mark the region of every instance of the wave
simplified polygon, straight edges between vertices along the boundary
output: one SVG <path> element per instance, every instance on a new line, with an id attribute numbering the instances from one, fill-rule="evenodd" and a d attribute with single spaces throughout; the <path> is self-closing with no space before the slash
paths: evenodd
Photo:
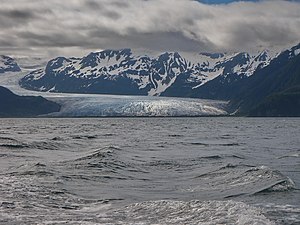
<path id="1" fill-rule="evenodd" d="M 40 142 L 24 143 L 18 142 L 20 143 L 2 143 L 0 144 L 0 148 L 17 149 L 31 148 L 32 149 L 49 150 L 57 150 L 65 146 L 61 144 L 56 144 L 48 142 L 49 141 L 43 141 L 45 142 Z"/>
<path id="2" fill-rule="evenodd" d="M 22 176 L 40 176 L 38 177 L 45 176 L 53 176 L 57 173 L 51 169 L 45 164 L 38 162 L 36 163 L 29 163 L 23 164 L 16 168 L 11 168 L 10 171 L 5 175 Z"/>
<path id="3" fill-rule="evenodd" d="M 8 137 L 0 137 L 0 140 L 4 140 L 13 141 L 18 141 L 16 139 Z"/>
<path id="4" fill-rule="evenodd" d="M 174 224 L 178 225 L 189 224 L 202 224 L 206 225 L 223 224 L 235 224 L 239 225 L 250 224 L 260 224 L 273 225 L 274 223 L 264 216 L 261 209 L 251 206 L 241 202 L 227 201 L 199 201 L 195 200 L 186 202 L 182 201 L 161 200 L 159 201 L 150 201 L 132 204 L 116 210 L 101 214 L 100 224 L 108 224 L 106 225 L 116 224 L 116 220 L 120 224 Z"/>
<path id="5" fill-rule="evenodd" d="M 95 135 L 76 135 L 71 137 L 73 138 L 71 139 L 95 139 L 98 137 Z"/>
<path id="6" fill-rule="evenodd" d="M 215 160 L 219 160 L 224 158 L 220 155 L 213 155 L 209 156 L 204 156 L 197 159 L 202 159 Z"/>
<path id="7" fill-rule="evenodd" d="M 149 201 L 131 204 L 116 208 L 111 207 L 111 202 L 123 200 L 121 199 L 110 199 L 104 200 L 79 202 L 75 203 L 62 203 L 66 199 L 62 196 L 57 196 L 54 200 L 58 200 L 58 204 L 53 203 L 47 206 L 47 210 L 43 209 L 43 205 L 41 200 L 37 201 L 37 206 L 33 205 L 28 209 L 24 208 L 20 210 L 18 204 L 24 204 L 5 201 L 0 205 L 0 209 L 4 208 L 9 210 L 14 209 L 10 214 L 10 221 L 24 221 L 28 222 L 45 224 L 67 224 L 71 222 L 73 224 L 88 224 L 111 225 L 120 224 L 118 225 L 139 224 L 143 225 L 150 224 L 183 225 L 190 224 L 201 224 L 205 225 L 226 224 L 238 225 L 255 224 L 274 225 L 276 224 L 264 215 L 264 211 L 259 208 L 240 202 L 230 201 L 200 201 L 196 200 L 188 201 L 179 201 L 165 200 Z"/>
<path id="8" fill-rule="evenodd" d="M 83 169 L 86 174 L 86 179 L 90 179 L 92 175 L 92 177 L 112 178 L 112 175 L 115 175 L 117 171 L 121 172 L 125 170 L 128 166 L 122 161 L 117 159 L 115 152 L 121 149 L 116 146 L 107 146 L 102 148 L 90 151 L 75 157 L 76 158 L 68 160 L 60 163 L 63 167 L 70 168 Z M 74 178 L 78 178 L 77 174 L 72 173 L 68 175 Z M 88 175 L 90 173 L 96 169 L 97 174 Z"/>
<path id="9" fill-rule="evenodd" d="M 33 149 L 48 150 L 58 150 L 62 148 L 67 147 L 68 146 L 64 143 L 59 142 L 43 141 L 35 141 L 27 145 L 29 146 L 29 147 Z"/>
<path id="10" fill-rule="evenodd" d="M 28 148 L 29 146 L 25 144 L 21 143 L 19 144 L 0 144 L 0 149 L 2 146 L 2 148 L 17 149 Z"/>
<path id="11" fill-rule="evenodd" d="M 299 158 L 300 156 L 300 150 L 297 150 L 297 151 L 289 153 L 289 154 L 281 156 L 282 157 L 278 157 L 278 159 L 293 158 Z"/>
<path id="12" fill-rule="evenodd" d="M 80 156 L 75 159 L 72 160 L 75 161 L 83 161 L 91 159 L 96 159 L 108 157 L 113 155 L 114 151 L 116 151 L 120 150 L 120 148 L 116 146 L 107 146 L 94 150 L 90 151 L 81 156 Z"/>
<path id="13" fill-rule="evenodd" d="M 263 189 L 252 194 L 256 194 L 270 192 L 278 192 L 291 190 L 296 188 L 296 186 L 294 182 L 288 177 L 285 178 L 287 179 L 277 181 L 272 184 L 268 187 L 266 187 Z"/>
<path id="14" fill-rule="evenodd" d="M 17 149 L 28 148 L 29 146 L 25 143 L 23 143 L 23 142 L 13 138 L 7 137 L 0 137 L 0 148 Z"/>
<path id="15" fill-rule="evenodd" d="M 276 170 L 273 170 L 268 167 L 264 166 L 256 167 L 248 165 L 238 165 L 228 164 L 214 171 L 202 174 L 194 178 L 197 182 L 201 184 L 200 186 L 192 186 L 183 191 L 196 192 L 205 191 L 209 193 L 213 193 L 219 197 L 228 198 L 237 197 L 243 195 L 253 195 L 265 192 L 287 191 L 295 189 L 295 185 L 293 181 L 288 177 Z"/>
<path id="16" fill-rule="evenodd" d="M 243 144 L 244 143 L 211 143 L 199 142 L 183 143 L 183 142 L 180 144 L 187 145 L 201 146 L 205 147 L 218 146 L 230 147 L 239 146 Z"/>
<path id="17" fill-rule="evenodd" d="M 211 155 L 198 157 L 192 161 L 194 161 L 205 160 L 219 160 L 231 158 L 240 159 L 245 159 L 244 157 L 240 155 L 230 154 L 219 154 L 217 155 Z M 227 165 L 230 166 L 230 164 Z"/>
<path id="18" fill-rule="evenodd" d="M 62 172 L 60 176 L 65 180 L 88 180 L 100 182 L 110 180 L 148 180 L 142 176 L 147 172 L 140 169 L 133 164 L 124 161 L 124 159 L 119 159 L 118 154 L 115 152 L 122 150 L 116 146 L 107 146 L 98 149 L 86 152 L 83 154 L 78 155 L 72 159 L 65 161 L 58 162 L 57 164 L 61 169 Z"/>
<path id="19" fill-rule="evenodd" d="M 259 207 L 264 209 L 264 215 L 269 218 L 277 224 L 293 225 L 297 225 L 300 224 L 300 210 L 299 205 L 288 204 L 264 203 L 258 203 L 260 204 L 255 204 L 255 207 Z"/>
<path id="20" fill-rule="evenodd" d="M 57 150 L 64 147 L 68 147 L 67 146 L 66 144 L 62 142 L 59 142 L 57 141 L 62 140 L 57 137 L 50 139 L 52 140 L 40 141 L 24 142 L 13 138 L 7 137 L 0 137 L 0 148 L 15 149 L 25 149 L 23 148 L 30 149 L 50 150 Z"/>

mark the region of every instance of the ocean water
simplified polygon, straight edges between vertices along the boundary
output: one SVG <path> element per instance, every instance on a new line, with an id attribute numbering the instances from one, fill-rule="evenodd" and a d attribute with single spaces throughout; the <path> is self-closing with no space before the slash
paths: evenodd
<path id="1" fill-rule="evenodd" d="M 300 224 L 300 162 L 299 158 L 300 148 L 300 118 L 258 118 L 202 117 L 200 118 L 96 118 L 58 119 L 0 119 L 0 224 L 147 224 L 245 224 Z"/>

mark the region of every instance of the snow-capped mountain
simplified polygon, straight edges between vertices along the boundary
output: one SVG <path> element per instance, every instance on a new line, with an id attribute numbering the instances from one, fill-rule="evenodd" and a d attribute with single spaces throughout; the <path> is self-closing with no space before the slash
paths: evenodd
<path id="1" fill-rule="evenodd" d="M 246 114 L 254 116 L 300 116 L 300 44 L 282 52 L 275 58 L 271 62 L 268 66 L 255 72 L 251 77 L 235 83 L 234 89 L 231 85 L 232 98 L 230 100 L 229 109 L 239 114 Z"/>
<path id="2" fill-rule="evenodd" d="M 258 69 L 267 66 L 276 55 L 272 52 L 265 50 L 255 54 L 245 53 L 223 54 L 219 53 L 215 54 L 203 53 L 191 55 L 187 54 L 182 55 L 176 52 L 171 53 L 167 52 L 157 56 L 138 55 L 133 53 L 131 49 L 124 49 L 120 50 L 106 50 L 99 52 L 92 53 L 82 58 L 71 58 L 59 57 L 49 61 L 45 68 L 36 70 L 30 73 L 20 81 L 20 85 L 24 88 L 41 91 L 83 93 L 120 94 L 137 95 L 141 95 L 189 96 L 189 94 L 196 91 L 209 81 L 222 77 L 223 82 L 231 82 L 232 79 L 240 79 L 251 76 Z"/>
<path id="3" fill-rule="evenodd" d="M 20 68 L 13 58 L 7 56 L 1 55 L 0 56 L 0 75 L 1 73 L 10 72 L 18 72 L 22 70 Z"/>

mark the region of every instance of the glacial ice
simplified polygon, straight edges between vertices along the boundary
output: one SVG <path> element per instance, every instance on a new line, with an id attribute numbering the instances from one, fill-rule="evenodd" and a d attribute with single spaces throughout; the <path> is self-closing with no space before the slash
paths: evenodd
<path id="1" fill-rule="evenodd" d="M 32 91 L 21 88 L 18 84 L 19 79 L 24 76 L 25 72 L 21 73 L 5 73 L 0 78 L 0 84 L 8 88 L 16 94 L 21 95 L 41 96 L 53 101 L 57 102 L 63 106 L 60 112 L 47 115 L 47 116 L 60 117 L 78 117 L 119 116 L 204 116 L 225 115 L 228 113 L 224 110 L 228 102 L 220 101 L 199 99 L 181 98 L 163 97 L 141 96 L 110 95 L 88 94 L 57 93 Z"/>
<path id="2" fill-rule="evenodd" d="M 60 112 L 49 114 L 49 116 L 60 117 L 96 117 L 101 116 L 105 117 L 114 116 L 159 116 L 200 116 L 223 115 L 227 114 L 225 110 L 226 102 L 198 99 L 170 98 L 142 96 L 124 96 L 102 95 L 81 95 L 64 94 L 54 97 L 47 97 L 61 104 L 62 108 Z"/>

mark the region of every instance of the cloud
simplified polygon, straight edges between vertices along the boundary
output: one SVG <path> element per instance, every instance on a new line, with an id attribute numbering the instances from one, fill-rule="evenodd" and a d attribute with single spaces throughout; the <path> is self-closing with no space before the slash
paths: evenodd
<path id="1" fill-rule="evenodd" d="M 16 54 L 20 50 L 19 54 L 45 53 L 53 55 L 68 54 L 78 54 L 88 51 L 110 48 L 143 48 L 158 51 L 219 51 L 237 51 L 254 49 L 258 47 L 273 48 L 282 48 L 300 42 L 300 3 L 280 0 L 251 2 L 237 2 L 229 4 L 209 5 L 193 0 L 72 0 L 65 1 L 57 0 L 9 0 L 0 0 L 0 54 Z"/>

